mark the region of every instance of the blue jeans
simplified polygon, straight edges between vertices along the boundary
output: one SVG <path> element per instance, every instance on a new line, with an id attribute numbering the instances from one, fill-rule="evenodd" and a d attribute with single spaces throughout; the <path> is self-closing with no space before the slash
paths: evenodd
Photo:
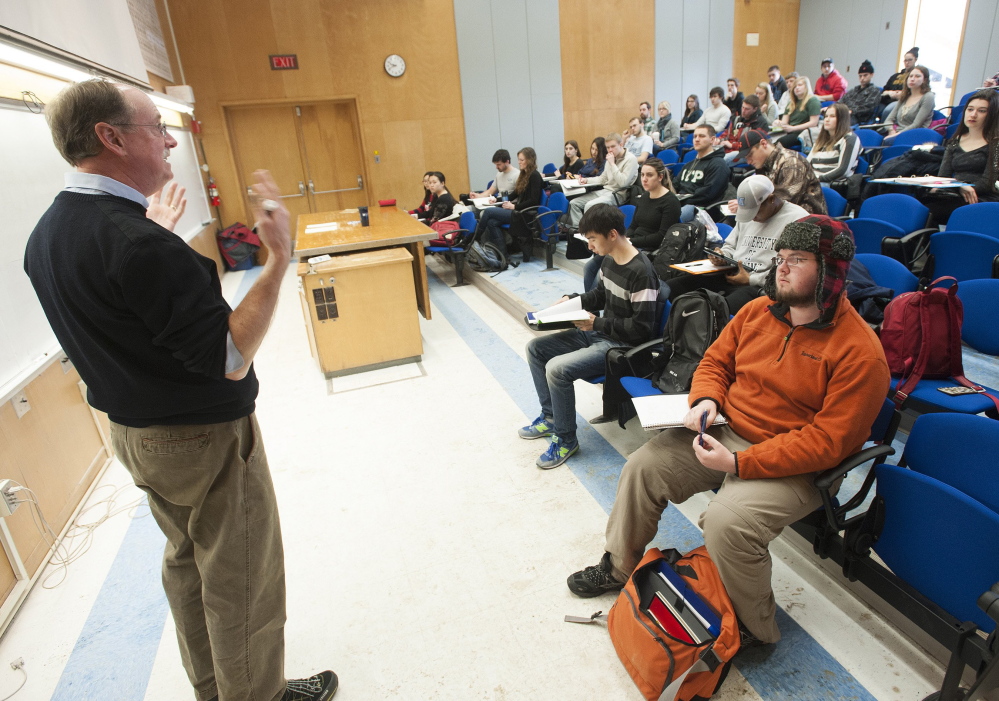
<path id="1" fill-rule="evenodd" d="M 594 254 L 588 259 L 584 265 L 583 281 L 584 285 L 584 292 L 588 292 L 592 290 L 596 287 L 598 279 L 598 274 L 603 261 L 605 257 Z"/>
<path id="2" fill-rule="evenodd" d="M 513 214 L 513 210 L 496 207 L 490 207 L 483 211 L 478 224 L 479 240 L 483 243 L 491 243 L 501 251 L 506 253 L 505 233 L 501 226 L 511 224 Z"/>
<path id="3" fill-rule="evenodd" d="M 680 223 L 688 223 L 694 220 L 696 216 L 697 211 L 695 205 L 683 205 L 681 208 L 681 212 Z"/>
<path id="4" fill-rule="evenodd" d="M 527 346 L 528 362 L 541 406 L 542 415 L 553 420 L 555 432 L 561 439 L 571 442 L 575 440 L 576 421 L 575 400 L 573 382 L 578 379 L 593 377 L 603 374 L 605 369 L 605 356 L 608 349 L 625 345 L 592 331 L 571 329 L 533 339 Z"/>

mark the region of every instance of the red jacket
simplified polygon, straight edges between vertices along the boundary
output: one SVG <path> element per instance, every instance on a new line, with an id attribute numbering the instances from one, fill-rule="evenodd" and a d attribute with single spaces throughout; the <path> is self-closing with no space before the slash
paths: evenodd
<path id="1" fill-rule="evenodd" d="M 718 339 L 709 348 L 694 375 L 690 393 L 691 405 L 706 397 L 715 401 L 735 432 L 754 445 L 736 454 L 736 474 L 744 479 L 771 478 L 816 472 L 834 466 L 861 448 L 888 392 L 890 376 L 880 340 L 844 297 L 839 300 L 837 311 L 829 324 L 815 323 L 792 328 L 789 322 L 774 311 L 777 307 L 765 296 L 748 303 L 723 330 Z"/>
<path id="2" fill-rule="evenodd" d="M 832 101 L 839 101 L 848 89 L 847 81 L 837 70 L 833 69 L 828 76 L 821 75 L 816 82 L 814 90 L 814 95 L 832 95 Z"/>

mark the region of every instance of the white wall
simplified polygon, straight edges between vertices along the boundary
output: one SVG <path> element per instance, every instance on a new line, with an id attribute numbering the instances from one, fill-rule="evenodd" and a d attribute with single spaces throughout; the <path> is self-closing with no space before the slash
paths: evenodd
<path id="1" fill-rule="evenodd" d="M 699 96 L 702 108 L 708 105 L 708 91 L 716 85 L 724 89 L 726 80 L 732 75 L 734 12 L 733 0 L 655 0 L 655 104 L 664 99 L 669 101 L 677 118 L 683 115 L 686 95 L 695 94 Z"/>
<path id="2" fill-rule="evenodd" d="M 564 128 L 563 121 L 558 0 L 454 0 L 460 75 L 470 182 L 473 189 L 480 189 L 496 175 L 491 159 L 496 149 L 507 148 L 515 162 L 517 151 L 526 146 L 532 146 L 538 153 L 539 167 L 562 152 Z"/>
<path id="3" fill-rule="evenodd" d="M 955 103 L 963 95 L 980 87 L 985 78 L 990 77 L 999 71 L 999 3 L 995 0 L 970 0 L 961 55 L 959 61 L 956 90 L 954 92 Z"/>
<path id="4" fill-rule="evenodd" d="M 906 0 L 843 0 L 833 3 L 828 0 L 801 0 L 800 8 L 795 71 L 810 78 L 813 85 L 821 73 L 820 64 L 823 58 L 832 57 L 838 70 L 844 75 L 851 87 L 857 84 L 857 70 L 862 60 L 870 60 L 875 67 L 874 83 L 882 87 L 891 75 L 898 70 L 900 43 Z"/>

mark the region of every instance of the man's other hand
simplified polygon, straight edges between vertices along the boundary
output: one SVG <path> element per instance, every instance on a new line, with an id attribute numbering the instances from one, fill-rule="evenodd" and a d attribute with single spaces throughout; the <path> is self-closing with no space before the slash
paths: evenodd
<path id="1" fill-rule="evenodd" d="M 702 414 L 706 411 L 708 412 L 707 421 L 708 426 L 712 425 L 718 413 L 717 406 L 713 400 L 705 399 L 699 402 L 690 409 L 684 419 L 684 425 L 691 430 L 696 431 L 700 431 L 700 423 Z"/>
<path id="2" fill-rule="evenodd" d="M 693 448 L 698 461 L 707 468 L 726 473 L 736 473 L 736 463 L 735 454 L 707 433 L 703 433 L 704 448 L 700 444 L 700 436 L 694 437 Z"/>
<path id="3" fill-rule="evenodd" d="M 581 330 L 588 331 L 592 331 L 595 317 L 591 312 L 587 320 L 575 321 L 573 323 L 575 327 Z"/>
<path id="4" fill-rule="evenodd" d="M 750 277 L 748 272 L 739 262 L 738 272 L 730 274 L 726 274 L 726 280 L 729 284 L 742 286 L 750 284 Z"/>
<path id="5" fill-rule="evenodd" d="M 149 205 L 146 211 L 147 217 L 169 231 L 174 231 L 175 227 L 185 210 L 187 201 L 185 197 L 186 188 L 179 186 L 176 181 L 172 181 L 162 189 L 152 194 L 149 198 Z"/>

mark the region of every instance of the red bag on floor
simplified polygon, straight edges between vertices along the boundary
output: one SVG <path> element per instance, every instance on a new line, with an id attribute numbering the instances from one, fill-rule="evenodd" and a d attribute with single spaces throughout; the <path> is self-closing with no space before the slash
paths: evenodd
<path id="1" fill-rule="evenodd" d="M 228 269 L 233 270 L 260 249 L 260 241 L 256 233 L 243 224 L 238 222 L 217 234 L 217 244 Z"/>
<path id="2" fill-rule="evenodd" d="M 691 701 L 710 698 L 720 687 L 740 646 L 740 636 L 736 614 L 716 568 L 703 545 L 684 556 L 675 550 L 650 549 L 635 569 L 607 617 L 608 630 L 619 657 L 645 698 L 651 701 Z M 603 616 L 595 614 L 589 620 L 566 616 L 570 622 L 590 622 Z"/>

